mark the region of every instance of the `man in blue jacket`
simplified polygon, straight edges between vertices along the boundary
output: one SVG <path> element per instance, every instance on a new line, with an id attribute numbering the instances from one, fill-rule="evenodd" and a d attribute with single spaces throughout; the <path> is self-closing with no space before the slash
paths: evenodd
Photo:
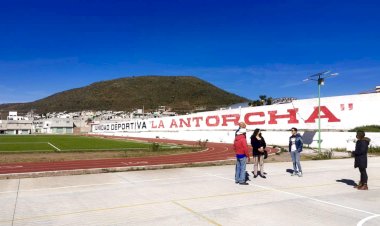
<path id="1" fill-rule="evenodd" d="M 289 138 L 289 151 L 292 159 L 293 165 L 293 171 L 292 176 L 297 175 L 300 177 L 302 177 L 302 170 L 300 162 L 300 152 L 302 152 L 303 145 L 303 141 L 301 136 L 298 132 L 297 134 L 297 128 L 293 127 L 291 130 L 292 135 Z"/>

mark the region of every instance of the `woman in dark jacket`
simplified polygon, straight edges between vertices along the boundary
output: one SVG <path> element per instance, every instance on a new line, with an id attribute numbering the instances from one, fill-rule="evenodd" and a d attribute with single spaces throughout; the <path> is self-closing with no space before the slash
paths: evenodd
<path id="1" fill-rule="evenodd" d="M 360 190 L 368 190 L 368 184 L 367 186 L 368 176 L 366 171 L 367 165 L 367 159 L 368 147 L 370 142 L 369 138 L 365 137 L 365 132 L 363 131 L 357 131 L 356 137 L 357 139 L 355 150 L 352 154 L 355 158 L 354 168 L 359 168 L 360 174 L 360 180 L 359 184 L 354 187 Z"/>
<path id="2" fill-rule="evenodd" d="M 254 178 L 256 178 L 259 174 L 262 178 L 266 178 L 264 171 L 264 151 L 266 147 L 266 143 L 264 139 L 261 134 L 261 130 L 259 129 L 255 129 L 252 136 L 251 137 L 251 143 L 253 150 L 254 169 L 253 174 L 254 172 Z M 258 165 L 260 165 L 260 172 L 258 175 Z"/>

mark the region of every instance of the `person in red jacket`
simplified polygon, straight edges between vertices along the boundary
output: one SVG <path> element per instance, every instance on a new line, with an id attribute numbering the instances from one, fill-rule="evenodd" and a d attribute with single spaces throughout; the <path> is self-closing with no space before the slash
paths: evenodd
<path id="1" fill-rule="evenodd" d="M 250 161 L 249 151 L 246 138 L 246 129 L 244 128 L 240 128 L 236 133 L 236 134 L 233 147 L 235 151 L 236 155 L 236 159 L 235 178 L 235 183 L 239 183 L 241 185 L 248 185 L 248 184 L 245 179 L 246 167 L 246 163 Z"/>

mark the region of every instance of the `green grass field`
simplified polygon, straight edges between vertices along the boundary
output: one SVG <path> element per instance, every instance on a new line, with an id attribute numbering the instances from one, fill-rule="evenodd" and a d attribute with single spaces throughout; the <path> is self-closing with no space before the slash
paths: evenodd
<path id="1" fill-rule="evenodd" d="M 90 151 L 113 150 L 145 149 L 151 148 L 151 144 L 147 143 L 141 143 L 129 141 L 109 139 L 94 137 L 89 137 L 69 135 L 5 135 L 0 137 L 0 152 L 12 152 L 16 153 L 21 152 L 53 152 L 60 151 L 58 152 L 73 151 Z"/>

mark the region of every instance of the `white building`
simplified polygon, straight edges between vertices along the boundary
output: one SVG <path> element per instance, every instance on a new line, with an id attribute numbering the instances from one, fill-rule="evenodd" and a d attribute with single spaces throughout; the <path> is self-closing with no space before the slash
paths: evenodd
<path id="1" fill-rule="evenodd" d="M 7 117 L 7 120 L 29 120 L 28 117 L 22 116 L 18 116 L 17 111 L 10 111 Z"/>
<path id="2" fill-rule="evenodd" d="M 36 133 L 51 134 L 73 134 L 74 128 L 74 124 L 72 119 L 60 118 L 51 118 L 43 120 L 38 120 L 34 121 L 34 130 Z"/>
<path id="3" fill-rule="evenodd" d="M 27 117 L 22 116 L 18 116 L 17 111 L 10 111 L 7 117 L 7 120 L 0 120 L 0 134 L 15 134 L 13 135 L 22 134 L 31 134 L 32 132 L 32 127 L 33 121 L 31 120 Z"/>

